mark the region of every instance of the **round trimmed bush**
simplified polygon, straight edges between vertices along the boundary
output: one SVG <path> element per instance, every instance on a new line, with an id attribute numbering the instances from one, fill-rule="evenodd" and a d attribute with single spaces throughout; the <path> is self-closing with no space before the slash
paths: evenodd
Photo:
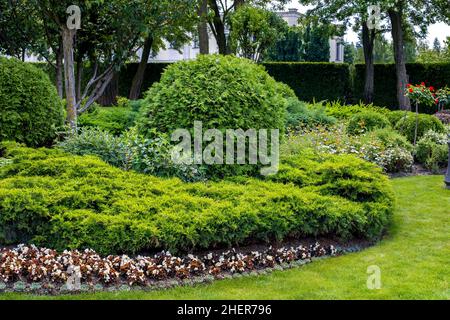
<path id="1" fill-rule="evenodd" d="M 32 147 L 47 145 L 51 144 L 55 137 L 57 128 L 64 124 L 64 117 L 63 104 L 57 93 L 56 89 L 45 72 L 31 65 L 15 59 L 0 58 L 0 140 L 13 140 L 24 143 Z"/>
<path id="2" fill-rule="evenodd" d="M 438 118 L 432 115 L 423 114 L 419 114 L 418 122 L 417 139 L 420 139 L 424 134 L 430 130 L 440 133 L 445 133 L 445 127 Z M 395 126 L 395 129 L 407 138 L 410 142 L 414 142 L 414 138 L 416 122 L 416 113 L 409 112 L 406 116 L 400 119 Z"/>
<path id="3" fill-rule="evenodd" d="M 350 134 L 361 134 L 376 129 L 380 129 L 390 127 L 390 123 L 387 117 L 377 112 L 371 111 L 365 111 L 358 113 L 351 117 L 347 126 L 347 132 Z"/>
<path id="4" fill-rule="evenodd" d="M 426 168 L 435 172 L 439 172 L 439 169 L 446 166 L 448 158 L 448 153 L 447 138 L 446 134 L 434 132 L 430 130 L 426 133 L 423 136 L 418 142 L 416 148 L 416 158 L 419 163 L 423 164 Z"/>
<path id="5" fill-rule="evenodd" d="M 203 129 L 280 129 L 280 133 L 284 131 L 287 103 L 286 98 L 296 96 L 288 86 L 277 82 L 267 73 L 263 67 L 246 59 L 239 58 L 232 56 L 208 55 L 201 55 L 195 60 L 178 62 L 168 67 L 163 74 L 160 82 L 153 85 L 146 94 L 142 112 L 139 122 L 139 128 L 144 133 L 149 133 L 153 127 L 164 132 L 170 133 L 179 128 L 190 129 L 194 127 L 194 121 L 203 121 Z"/>

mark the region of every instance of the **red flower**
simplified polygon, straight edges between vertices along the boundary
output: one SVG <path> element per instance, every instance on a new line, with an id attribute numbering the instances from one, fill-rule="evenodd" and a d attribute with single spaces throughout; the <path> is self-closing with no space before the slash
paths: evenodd
<path id="1" fill-rule="evenodd" d="M 412 87 L 411 89 L 410 87 L 409 92 L 412 93 L 413 91 Z"/>
<path id="2" fill-rule="evenodd" d="M 407 88 L 410 88 L 412 85 L 411 84 L 407 84 Z"/>
<path id="3" fill-rule="evenodd" d="M 430 85 L 429 90 L 433 92 L 434 90 L 435 92 L 435 89 L 432 85 L 431 87 Z"/>
<path id="4" fill-rule="evenodd" d="M 438 104 L 439 103 L 439 99 L 435 99 L 435 104 Z"/>
<path id="5" fill-rule="evenodd" d="M 420 85 L 425 86 L 425 83 L 423 82 L 420 83 L 422 84 Z"/>

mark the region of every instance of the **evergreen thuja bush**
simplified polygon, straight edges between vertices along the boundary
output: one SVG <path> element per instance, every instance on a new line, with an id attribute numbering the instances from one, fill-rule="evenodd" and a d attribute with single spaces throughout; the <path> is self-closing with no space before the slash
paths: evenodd
<path id="1" fill-rule="evenodd" d="M 62 100 L 58 97 L 56 89 L 46 73 L 31 64 L 22 62 L 16 59 L 9 59 L 0 57 L 0 140 L 13 140 L 24 143 L 32 147 L 51 144 L 56 136 L 57 129 L 62 126 L 64 122 L 64 114 Z"/>
<path id="2" fill-rule="evenodd" d="M 170 133 L 178 128 L 189 129 L 194 128 L 194 121 L 203 121 L 203 128 L 214 129 L 277 129 L 284 130 L 287 102 L 286 98 L 295 96 L 292 90 L 285 85 L 277 82 L 267 73 L 263 67 L 246 59 L 231 56 L 205 55 L 199 57 L 195 60 L 178 62 L 168 67 L 162 76 L 161 81 L 153 85 L 146 94 L 139 123 L 140 130 L 145 133 L 155 128 L 166 133 Z"/>

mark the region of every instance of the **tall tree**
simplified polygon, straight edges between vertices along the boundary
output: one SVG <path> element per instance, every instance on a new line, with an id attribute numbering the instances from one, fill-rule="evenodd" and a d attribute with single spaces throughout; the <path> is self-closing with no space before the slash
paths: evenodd
<path id="1" fill-rule="evenodd" d="M 136 72 L 133 78 L 129 94 L 129 98 L 134 100 L 139 98 L 144 77 L 151 51 L 157 51 L 165 45 L 163 40 L 167 40 L 172 43 L 177 47 L 192 39 L 188 35 L 193 33 L 197 24 L 200 20 L 197 16 L 197 0 L 161 0 L 157 1 L 144 1 L 143 10 L 148 13 L 145 29 L 140 40 L 142 49 L 141 58 Z"/>
<path id="2" fill-rule="evenodd" d="M 327 21 L 321 22 L 316 19 L 312 19 L 306 18 L 304 24 L 305 26 L 303 34 L 303 46 L 302 59 L 303 61 L 320 62 L 330 62 L 330 47 L 329 40 L 332 35 L 335 35 L 335 28 Z"/>
<path id="3" fill-rule="evenodd" d="M 244 4 L 246 4 L 265 8 L 270 5 L 274 8 L 280 9 L 291 0 L 231 0 L 227 1 L 217 0 L 208 0 L 208 24 L 217 42 L 218 50 L 220 54 L 231 54 L 227 33 L 229 32 L 229 17 L 231 13 Z"/>
<path id="4" fill-rule="evenodd" d="M 344 28 L 353 27 L 354 31 L 361 30 L 362 38 L 362 44 L 365 68 L 364 100 L 368 103 L 372 102 L 374 90 L 374 58 L 373 56 L 374 44 L 377 34 L 383 32 L 383 29 L 379 30 L 368 27 L 369 17 L 368 7 L 372 3 L 362 0 L 351 1 L 343 0 L 300 0 L 300 3 L 314 6 L 314 8 L 308 11 L 308 16 L 314 16 L 318 18 L 332 22 L 337 20 L 342 24 Z"/>
<path id="5" fill-rule="evenodd" d="M 397 83 L 396 82 L 397 90 L 397 99 L 400 109 L 410 110 L 411 106 L 408 97 L 405 96 L 404 91 L 409 81 L 406 68 L 406 60 L 404 48 L 404 36 L 402 23 L 404 18 L 403 15 L 403 10 L 402 6 L 404 5 L 404 1 L 399 1 L 399 8 L 395 8 L 393 7 L 388 10 L 388 13 L 391 23 L 392 30 L 391 33 L 393 39 L 394 57 L 396 69 Z"/>
<path id="6" fill-rule="evenodd" d="M 280 37 L 283 32 L 288 26 L 286 22 L 274 12 L 261 8 L 248 5 L 241 5 L 230 17 L 230 25 L 231 29 L 230 38 L 230 45 L 232 52 L 241 56 L 258 62 L 263 56 L 271 45 L 275 43 L 276 39 Z"/>
<path id="7" fill-rule="evenodd" d="M 208 14 L 208 0 L 199 0 L 198 9 L 197 13 L 199 18 L 198 25 L 198 31 L 197 29 L 198 34 L 200 54 L 209 54 L 209 37 L 207 20 Z"/>
<path id="8" fill-rule="evenodd" d="M 131 1 L 121 0 L 113 0 L 106 3 L 102 0 L 83 1 L 59 0 L 28 0 L 43 13 L 42 19 L 54 24 L 62 38 L 64 58 L 64 64 L 65 94 L 67 106 L 67 120 L 72 129 L 76 129 L 77 116 L 86 110 L 100 97 L 118 69 L 133 53 L 140 35 L 144 30 L 146 14 L 142 9 L 140 0 Z M 91 78 L 84 87 L 82 95 L 77 99 L 76 93 L 77 83 L 75 75 L 75 65 L 74 54 L 77 43 L 75 37 L 77 29 L 71 28 L 67 22 L 68 16 L 67 11 L 68 7 L 75 4 L 81 9 L 82 16 L 90 17 L 81 23 L 82 28 L 88 30 L 96 36 L 91 39 L 91 62 L 94 70 Z"/>
<path id="9" fill-rule="evenodd" d="M 302 61 L 303 45 L 303 34 L 302 29 L 298 26 L 288 26 L 281 35 L 278 39 L 268 50 L 266 60 L 269 61 Z"/>

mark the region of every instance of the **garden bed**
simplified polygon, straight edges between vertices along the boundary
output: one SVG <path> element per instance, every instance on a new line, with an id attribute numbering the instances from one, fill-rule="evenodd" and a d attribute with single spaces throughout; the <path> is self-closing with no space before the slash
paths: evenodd
<path id="1" fill-rule="evenodd" d="M 138 256 L 117 255 L 101 256 L 92 250 L 58 252 L 54 250 L 24 245 L 6 247 L 0 250 L 0 292 L 21 292 L 56 295 L 60 294 L 105 291 L 156 290 L 179 286 L 206 283 L 216 280 L 268 274 L 273 271 L 298 267 L 318 259 L 340 255 L 361 250 L 372 243 L 365 241 L 340 242 L 326 239 L 307 239 L 287 242 L 275 246 L 255 245 L 237 249 L 206 251 L 177 257 L 169 252 L 161 252 L 151 256 L 136 255 Z"/>
<path id="2" fill-rule="evenodd" d="M 347 240 L 356 238 L 379 239 L 390 220 L 393 209 L 393 197 L 387 177 L 374 165 L 347 155 L 327 156 L 317 159 L 307 154 L 300 154 L 284 159 L 277 175 L 264 179 L 240 177 L 218 182 L 185 183 L 177 179 L 165 179 L 124 171 L 110 166 L 94 157 L 68 155 L 57 150 L 26 148 L 10 143 L 3 154 L 13 162 L 0 167 L 0 241 L 7 244 L 22 243 L 33 243 L 58 250 L 91 248 L 102 254 L 131 254 L 147 250 L 151 251 L 166 250 L 182 252 L 257 243 L 270 243 L 291 238 L 318 237 L 334 237 Z"/>

